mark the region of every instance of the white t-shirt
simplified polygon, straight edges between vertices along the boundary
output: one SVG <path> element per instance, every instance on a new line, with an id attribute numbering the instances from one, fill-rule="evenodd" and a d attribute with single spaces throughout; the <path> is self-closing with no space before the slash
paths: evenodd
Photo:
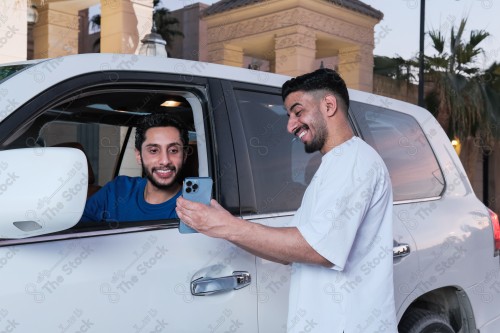
<path id="1" fill-rule="evenodd" d="M 330 269 L 315 265 L 294 263 L 292 267 L 287 333 L 311 332 L 346 333 L 397 333 L 397 321 L 395 313 L 393 278 L 392 189 L 388 172 L 383 161 L 373 148 L 356 136 L 330 151 L 322 157 L 322 162 L 305 193 L 301 206 L 294 217 L 291 224 L 297 227 L 307 242 L 320 254 L 335 265 Z"/>

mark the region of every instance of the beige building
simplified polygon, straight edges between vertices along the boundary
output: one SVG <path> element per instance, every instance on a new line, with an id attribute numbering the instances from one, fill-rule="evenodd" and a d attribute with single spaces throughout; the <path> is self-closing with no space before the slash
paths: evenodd
<path id="1" fill-rule="evenodd" d="M 28 25 L 27 18 L 31 3 L 35 5 L 38 16 L 37 22 L 32 24 L 33 48 L 33 58 L 47 58 L 73 54 L 77 54 L 79 50 L 78 40 L 81 33 L 87 33 L 80 30 L 81 11 L 97 4 L 101 4 L 101 52 L 112 53 L 135 53 L 140 45 L 140 39 L 151 30 L 152 0 L 12 0 L 0 2 L 0 63 L 24 60 L 28 59 Z"/>
<path id="2" fill-rule="evenodd" d="M 382 18 L 384 14 L 357 0 L 234 0 L 218 2 L 210 6 L 198 3 L 174 12 L 181 22 L 185 37 L 173 42 L 171 56 L 241 67 L 247 67 L 295 76 L 319 67 L 322 61 L 326 66 L 338 68 L 350 87 L 366 91 L 372 91 L 373 79 L 372 69 L 373 65 L 374 27 Z M 112 53 L 136 53 L 140 45 L 140 39 L 151 30 L 152 0 L 39 0 L 34 2 L 38 12 L 38 21 L 31 26 L 33 37 L 33 58 L 46 58 L 78 53 L 81 30 L 82 10 L 101 3 L 101 52 Z M 28 27 L 26 20 L 29 5 L 27 0 L 13 0 L 4 5 L 0 31 L 5 37 L 0 39 L 0 63 L 27 59 Z"/>
<path id="3" fill-rule="evenodd" d="M 385 78 L 373 78 L 374 27 L 383 17 L 382 13 L 358 0 L 232 0 L 218 2 L 210 6 L 198 2 L 172 12 L 179 21 L 185 38 L 176 38 L 168 49 L 172 57 L 245 67 L 295 76 L 323 66 L 338 69 L 350 87 L 416 103 L 416 87 L 412 85 L 403 85 Z M 151 31 L 152 13 L 152 0 L 0 0 L 0 63 L 20 61 L 30 58 L 46 58 L 93 51 L 93 45 L 97 37 L 88 35 L 88 17 L 86 9 L 97 4 L 101 5 L 100 51 L 108 53 L 137 53 L 142 38 Z M 499 172 L 500 154 L 495 153 L 487 158 L 489 180 L 485 178 L 483 158 L 474 143 L 464 143 L 462 161 L 467 169 L 477 195 L 480 199 L 485 195 L 489 196 L 490 204 L 496 211 L 500 211 L 500 189 Z M 32 3 L 38 12 L 38 22 L 29 24 L 27 19 Z"/>
<path id="4" fill-rule="evenodd" d="M 231 1 L 220 1 L 210 6 L 195 4 L 173 12 L 174 16 L 179 19 L 185 36 L 182 49 L 179 40 L 175 41 L 171 56 L 182 58 L 205 61 L 240 67 L 248 67 L 293 76 L 299 75 L 320 67 L 322 61 L 325 66 L 338 69 L 347 82 L 349 87 L 366 91 L 372 91 L 373 81 L 374 26 L 384 17 L 382 13 L 358 0 L 345 1 L 331 0 L 233 0 Z M 201 16 L 201 20 L 195 18 Z"/>

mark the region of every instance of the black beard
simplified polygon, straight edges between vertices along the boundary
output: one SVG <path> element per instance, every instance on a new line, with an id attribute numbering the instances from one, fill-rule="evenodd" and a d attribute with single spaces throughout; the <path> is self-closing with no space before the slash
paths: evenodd
<path id="1" fill-rule="evenodd" d="M 308 153 L 313 153 L 320 150 L 324 146 L 325 140 L 324 138 L 320 138 L 313 140 L 311 143 L 307 144 L 304 145 L 305 152 Z"/>
<path id="2" fill-rule="evenodd" d="M 323 122 L 319 121 L 315 123 L 316 132 L 316 137 L 309 143 L 304 145 L 305 152 L 308 153 L 313 153 L 322 149 L 326 142 L 327 136 L 327 131 L 326 126 Z"/>
<path id="3" fill-rule="evenodd" d="M 168 190 L 175 186 L 177 184 L 180 177 L 181 172 L 174 167 L 169 165 L 165 167 L 167 167 L 173 169 L 176 173 L 175 177 L 170 184 L 162 184 L 156 181 L 154 177 L 153 176 L 152 172 L 147 169 L 142 161 L 141 162 L 142 168 L 142 172 L 151 183 L 157 188 L 161 190 Z"/>

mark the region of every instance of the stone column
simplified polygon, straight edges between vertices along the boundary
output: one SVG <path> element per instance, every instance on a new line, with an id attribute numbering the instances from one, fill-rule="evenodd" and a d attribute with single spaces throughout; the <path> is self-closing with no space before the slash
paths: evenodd
<path id="1" fill-rule="evenodd" d="M 218 43 L 210 44 L 208 52 L 209 62 L 237 67 L 243 67 L 243 55 L 244 55 L 242 47 L 237 46 L 222 42 Z"/>
<path id="2" fill-rule="evenodd" d="M 71 13 L 59 11 L 51 8 L 50 4 L 38 8 L 39 17 L 38 21 L 33 28 L 34 50 L 34 57 L 35 59 L 56 57 L 78 53 L 78 44 L 77 46 L 79 27 L 79 21 L 78 12 Z"/>
<path id="3" fill-rule="evenodd" d="M 367 92 L 372 92 L 373 88 L 373 46 L 368 45 L 356 46 L 339 49 L 339 72 L 349 88 L 361 90 Z"/>
<path id="4" fill-rule="evenodd" d="M 0 63 L 14 62 L 19 61 L 26 60 L 27 56 L 27 6 L 26 1 L 14 2 L 16 1 L 4 1 L 0 3 Z"/>
<path id="5" fill-rule="evenodd" d="M 116 53 L 135 54 L 141 45 L 140 40 L 151 31 L 152 23 L 152 0 L 130 0 L 126 1 L 120 0 L 101 0 L 101 53 Z"/>
<path id="6" fill-rule="evenodd" d="M 276 73 L 295 77 L 296 76 L 312 71 L 316 55 L 316 36 L 314 31 L 310 29 L 301 26 L 297 26 L 286 30 L 277 34 L 275 38 L 275 60 L 273 64 Z"/>

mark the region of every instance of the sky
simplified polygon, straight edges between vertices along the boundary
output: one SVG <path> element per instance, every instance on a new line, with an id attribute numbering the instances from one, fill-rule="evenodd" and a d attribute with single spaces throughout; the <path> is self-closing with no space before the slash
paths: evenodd
<path id="1" fill-rule="evenodd" d="M 485 56 L 478 56 L 477 63 L 478 67 L 485 69 L 495 61 L 500 62 L 500 0 L 426 0 L 425 31 L 440 30 L 445 33 L 445 37 L 449 40 L 451 26 L 458 27 L 461 19 L 467 17 L 468 19 L 464 36 L 469 36 L 471 30 L 484 30 L 490 33 L 490 36 L 479 45 L 485 50 Z M 375 26 L 375 45 L 374 54 L 391 57 L 400 56 L 407 60 L 417 55 L 419 47 L 420 11 L 420 0 L 362 0 L 362 1 L 385 14 L 383 20 Z M 216 0 L 197 1 L 193 0 L 163 0 L 163 6 L 172 11 L 197 2 L 209 4 L 216 2 Z M 434 53 L 430 42 L 430 38 L 426 36 L 424 53 L 429 56 Z"/>

